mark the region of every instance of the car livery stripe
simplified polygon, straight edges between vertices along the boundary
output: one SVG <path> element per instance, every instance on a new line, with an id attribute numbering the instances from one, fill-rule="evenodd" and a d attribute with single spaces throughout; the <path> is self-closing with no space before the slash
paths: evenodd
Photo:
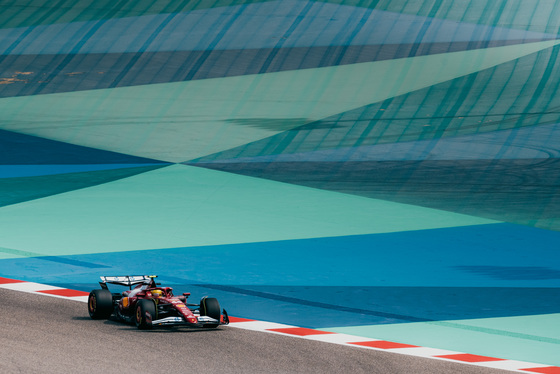
<path id="1" fill-rule="evenodd" d="M 525 373 L 560 374 L 560 367 L 514 360 L 483 356 L 434 348 L 424 347 L 397 342 L 392 342 L 380 339 L 374 339 L 301 327 L 282 324 L 273 322 L 261 321 L 230 316 L 230 327 L 282 335 L 348 346 L 382 351 L 460 363 Z M 87 302 L 88 296 L 87 292 L 80 291 L 36 283 L 0 277 L 0 288 L 9 289 L 24 292 L 28 292 L 82 302 Z"/>

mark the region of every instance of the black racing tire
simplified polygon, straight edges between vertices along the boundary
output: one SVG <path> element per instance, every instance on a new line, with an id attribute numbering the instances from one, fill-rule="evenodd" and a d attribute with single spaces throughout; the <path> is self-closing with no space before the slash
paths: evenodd
<path id="1" fill-rule="evenodd" d="M 217 299 L 204 296 L 200 302 L 200 307 L 199 311 L 201 316 L 208 316 L 215 319 L 219 321 L 221 320 L 221 310 L 220 305 Z M 218 326 L 218 324 L 204 324 L 203 327 L 208 328 L 214 328 Z"/>
<path id="2" fill-rule="evenodd" d="M 156 305 L 154 301 L 149 299 L 142 299 L 138 301 L 136 307 L 135 323 L 138 328 L 143 330 L 147 330 L 152 328 L 152 321 L 157 319 L 157 309 Z"/>
<path id="3" fill-rule="evenodd" d="M 88 298 L 88 310 L 89 314 L 92 319 L 106 319 L 110 318 L 113 313 L 114 309 L 112 294 L 109 290 L 101 289 L 97 289 L 91 291 Z"/>

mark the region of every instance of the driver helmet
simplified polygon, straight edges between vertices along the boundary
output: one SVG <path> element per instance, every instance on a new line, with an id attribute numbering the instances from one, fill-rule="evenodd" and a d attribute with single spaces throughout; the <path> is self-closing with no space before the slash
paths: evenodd
<path id="1" fill-rule="evenodd" d="M 153 297 L 157 298 L 162 297 L 162 290 L 151 290 L 151 293 Z"/>

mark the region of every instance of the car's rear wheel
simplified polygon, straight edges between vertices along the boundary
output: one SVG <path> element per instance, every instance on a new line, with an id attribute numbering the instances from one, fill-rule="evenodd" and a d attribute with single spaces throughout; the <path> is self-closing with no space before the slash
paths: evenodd
<path id="1" fill-rule="evenodd" d="M 157 309 L 155 304 L 153 300 L 143 299 L 138 300 L 136 308 L 136 319 L 135 317 L 136 326 L 140 329 L 152 329 L 152 321 L 157 318 Z"/>
<path id="2" fill-rule="evenodd" d="M 88 310 L 89 314 L 92 319 L 108 319 L 112 315 L 114 307 L 113 306 L 113 301 L 111 292 L 109 290 L 101 289 L 97 289 L 91 291 L 88 298 Z"/>
<path id="3" fill-rule="evenodd" d="M 217 299 L 208 297 L 203 297 L 200 302 L 200 307 L 199 311 L 201 316 L 208 316 L 217 320 L 220 321 L 221 317 L 221 310 L 220 305 Z M 204 324 L 203 327 L 208 328 L 214 328 L 218 326 L 218 324 Z"/>

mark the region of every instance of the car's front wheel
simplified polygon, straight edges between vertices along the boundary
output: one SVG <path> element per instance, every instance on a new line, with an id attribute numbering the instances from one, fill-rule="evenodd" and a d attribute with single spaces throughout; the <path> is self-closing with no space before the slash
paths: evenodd
<path id="1" fill-rule="evenodd" d="M 217 298 L 203 297 L 200 302 L 200 307 L 199 311 L 201 316 L 206 316 L 210 317 L 219 321 L 221 320 L 221 308 Z M 202 327 L 209 328 L 213 328 L 217 327 L 220 323 L 216 324 L 206 324 Z"/>
<path id="2" fill-rule="evenodd" d="M 108 319 L 112 315 L 114 307 L 113 306 L 113 301 L 111 292 L 109 290 L 101 289 L 97 289 L 91 291 L 88 298 L 88 310 L 89 314 L 92 319 Z"/>
<path id="3" fill-rule="evenodd" d="M 151 300 L 146 299 L 138 300 L 136 308 L 136 319 L 135 317 L 136 326 L 140 329 L 152 329 L 152 321 L 157 318 L 157 311 L 155 303 Z"/>

